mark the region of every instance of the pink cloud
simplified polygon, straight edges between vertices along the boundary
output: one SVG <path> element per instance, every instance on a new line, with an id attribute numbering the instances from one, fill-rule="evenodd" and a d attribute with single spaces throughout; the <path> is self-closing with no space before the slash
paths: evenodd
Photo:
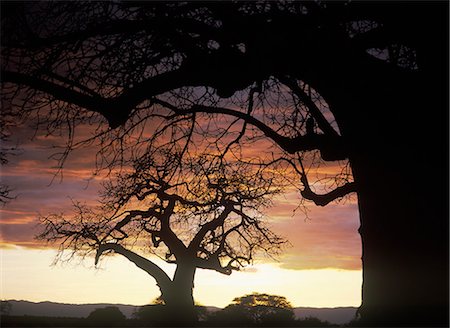
<path id="1" fill-rule="evenodd" d="M 292 269 L 314 269 L 323 268 L 360 269 L 361 245 L 360 239 L 357 231 L 359 227 L 359 219 L 356 205 L 352 204 L 331 204 L 326 207 L 320 208 L 318 207 L 310 208 L 309 219 L 305 219 L 302 214 L 298 214 L 288 219 L 274 221 L 272 224 L 274 230 L 288 239 L 292 243 L 292 248 L 287 249 L 281 260 L 282 267 Z"/>

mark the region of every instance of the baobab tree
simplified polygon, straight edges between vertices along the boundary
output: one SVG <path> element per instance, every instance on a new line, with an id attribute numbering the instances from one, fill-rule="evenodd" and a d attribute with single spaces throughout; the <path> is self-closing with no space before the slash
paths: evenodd
<path id="1" fill-rule="evenodd" d="M 38 238 L 60 245 L 60 259 L 65 258 L 64 251 L 71 259 L 74 254 L 85 256 L 95 252 L 95 264 L 103 256 L 111 253 L 120 254 L 154 278 L 161 292 L 161 297 L 168 312 L 168 320 L 173 324 L 193 324 L 195 320 L 193 293 L 195 272 L 198 268 L 212 270 L 227 275 L 251 263 L 255 255 L 262 252 L 274 256 L 287 241 L 274 234 L 266 225 L 261 209 L 270 204 L 271 197 L 279 191 L 269 174 L 246 167 L 241 163 L 228 163 L 220 156 L 206 155 L 184 162 L 177 153 L 158 153 L 135 160 L 133 170 L 106 184 L 102 199 L 102 206 L 98 210 L 76 203 L 76 213 L 71 217 L 52 215 L 42 218 L 43 230 Z M 165 261 L 176 265 L 175 274 L 171 277 L 147 255 L 156 255 Z"/>
<path id="2" fill-rule="evenodd" d="M 321 206 L 347 194 L 356 192 L 361 223 L 363 280 L 360 316 L 365 325 L 448 325 L 448 170 L 447 114 L 448 2 L 387 2 L 379 3 L 282 1 L 278 2 L 229 2 L 207 3 L 196 2 L 32 3 L 4 3 L 2 13 L 2 66 L 3 98 L 6 105 L 15 108 L 17 115 L 35 115 L 49 131 L 68 123 L 69 131 L 80 122 L 95 121 L 108 130 L 98 134 L 103 146 L 99 158 L 109 165 L 123 159 L 121 148 L 108 151 L 109 139 L 133 141 L 143 149 L 157 148 L 167 142 L 167 131 L 171 132 L 171 142 L 187 150 L 203 138 L 214 151 L 240 153 L 264 138 L 280 151 L 272 157 L 273 148 L 262 153 L 265 164 L 278 163 L 279 156 L 287 159 L 298 172 L 298 187 L 303 197 Z M 334 189 L 321 194 L 311 186 L 302 162 L 303 152 L 317 151 L 323 161 L 346 160 L 351 170 L 351 179 L 337 179 Z M 143 125 L 153 129 L 152 137 L 127 138 Z M 430 171 L 437 178 L 429 178 Z"/>

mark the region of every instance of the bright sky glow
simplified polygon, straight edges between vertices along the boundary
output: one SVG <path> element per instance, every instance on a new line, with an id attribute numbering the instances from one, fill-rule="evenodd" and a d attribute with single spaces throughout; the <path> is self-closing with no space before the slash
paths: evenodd
<path id="1" fill-rule="evenodd" d="M 55 250 L 45 249 L 33 238 L 38 232 L 37 219 L 40 214 L 71 212 L 71 199 L 95 204 L 99 187 L 99 177 L 88 181 L 92 176 L 94 151 L 90 149 L 83 149 L 72 153 L 65 166 L 63 180 L 57 179 L 51 184 L 55 171 L 51 166 L 55 163 L 47 159 L 51 150 L 49 139 L 38 137 L 32 142 L 24 142 L 30 130 L 16 131 L 22 138 L 21 148 L 24 152 L 19 156 L 10 156 L 10 163 L 2 168 L 2 182 L 13 187 L 17 198 L 0 209 L 1 299 L 20 299 L 32 301 L 50 301 L 72 303 L 94 303 L 98 302 L 142 305 L 149 303 L 160 294 L 154 279 L 121 256 L 110 257 L 104 260 L 100 269 L 94 269 L 92 260 L 79 265 L 76 261 L 62 266 L 50 267 L 55 255 Z M 361 298 L 361 245 L 358 233 L 359 221 L 357 206 L 354 197 L 344 202 L 330 204 L 326 207 L 308 206 L 308 220 L 301 211 L 295 211 L 299 202 L 298 190 L 290 190 L 275 199 L 275 206 L 267 211 L 273 231 L 289 240 L 292 246 L 284 249 L 277 263 L 268 258 L 259 258 L 254 266 L 243 272 L 235 272 L 229 277 L 215 272 L 204 270 L 197 270 L 194 293 L 195 299 L 200 304 L 224 307 L 234 298 L 253 292 L 269 293 L 284 296 L 295 306 L 327 307 L 346 306 L 359 306 Z M 339 169 L 332 165 L 321 169 L 332 173 Z M 162 267 L 169 273 L 174 268 L 162 262 Z"/>
<path id="2" fill-rule="evenodd" d="M 95 269 L 92 262 L 88 259 L 80 265 L 77 261 L 64 265 L 50 266 L 52 258 L 57 254 L 52 250 L 16 248 L 0 250 L 2 255 L 1 299 L 20 299 L 34 301 L 51 301 L 69 303 L 115 303 L 139 305 L 148 304 L 160 294 L 153 279 L 129 261 L 119 256 L 109 257 L 101 264 L 100 269 Z M 236 272 L 228 277 L 215 272 L 204 270 L 197 270 L 194 293 L 197 302 L 204 305 L 223 307 L 230 303 L 233 298 L 247 293 L 256 292 L 283 295 L 295 306 L 325 307 L 360 306 L 361 270 L 351 270 L 324 269 L 316 270 L 294 270 L 282 269 L 276 264 L 258 264 L 243 272 Z M 172 266 L 159 262 L 169 272 L 174 270 Z"/>

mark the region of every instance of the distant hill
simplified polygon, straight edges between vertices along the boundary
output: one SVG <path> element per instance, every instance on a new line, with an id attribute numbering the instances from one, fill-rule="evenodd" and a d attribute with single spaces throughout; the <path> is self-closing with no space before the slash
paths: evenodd
<path id="1" fill-rule="evenodd" d="M 26 301 L 7 300 L 12 305 L 10 315 L 19 316 L 25 315 L 36 316 L 61 317 L 69 317 L 78 318 L 87 317 L 94 309 L 110 306 L 117 306 L 123 314 L 130 319 L 134 311 L 139 307 L 134 305 L 114 304 L 69 304 L 49 302 L 38 302 L 38 303 Z"/>
<path id="2" fill-rule="evenodd" d="M 78 318 L 87 317 L 94 309 L 110 306 L 116 306 L 127 318 L 131 318 L 133 313 L 140 307 L 135 305 L 115 304 L 68 304 L 49 302 L 38 302 L 38 303 L 26 301 L 9 300 L 8 302 L 12 305 L 10 315 L 19 316 L 25 315 L 36 316 L 59 317 L 69 317 Z M 321 308 L 299 307 L 293 309 L 297 318 L 315 317 L 323 321 L 327 321 L 331 323 L 342 324 L 348 322 L 354 318 L 357 308 L 353 307 Z M 216 311 L 220 308 L 214 307 L 207 307 L 209 311 Z"/>
<path id="3" fill-rule="evenodd" d="M 327 321 L 331 323 L 338 324 L 342 324 L 347 323 L 352 320 L 355 316 L 357 308 L 355 307 L 346 307 L 324 308 L 298 307 L 294 309 L 295 316 L 300 319 L 307 317 L 315 317 L 323 321 Z"/>

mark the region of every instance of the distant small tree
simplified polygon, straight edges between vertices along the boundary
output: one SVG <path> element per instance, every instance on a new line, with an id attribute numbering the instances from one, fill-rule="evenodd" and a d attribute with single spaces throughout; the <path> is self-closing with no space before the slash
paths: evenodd
<path id="1" fill-rule="evenodd" d="M 247 325 L 270 326 L 280 326 L 291 325 L 295 323 L 295 316 L 290 303 L 285 297 L 281 296 L 256 293 L 252 293 L 241 297 L 235 298 L 232 303 L 222 310 L 216 313 L 211 316 L 212 321 L 235 325 Z"/>
<path id="2" fill-rule="evenodd" d="M 122 325 L 126 318 L 124 314 L 115 306 L 109 306 L 102 308 L 98 308 L 91 312 L 87 318 L 88 321 L 95 326 L 117 326 Z"/>

